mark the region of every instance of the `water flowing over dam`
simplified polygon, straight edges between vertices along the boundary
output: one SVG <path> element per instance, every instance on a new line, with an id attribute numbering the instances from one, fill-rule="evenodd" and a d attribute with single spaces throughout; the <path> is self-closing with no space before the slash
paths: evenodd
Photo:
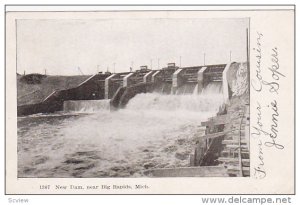
<path id="1" fill-rule="evenodd" d="M 183 167 L 189 165 L 188 157 L 193 151 L 193 144 L 195 144 L 195 138 L 204 133 L 204 129 L 200 123 L 215 115 L 224 101 L 222 93 L 222 82 L 208 84 L 198 95 L 197 85 L 189 85 L 175 94 L 160 92 L 144 93 L 138 94 L 129 101 L 125 108 L 115 111 L 109 111 L 109 100 L 75 101 L 64 101 L 64 112 L 52 114 L 39 114 L 18 118 L 18 164 L 19 168 L 18 173 L 19 177 L 133 177 L 144 176 L 144 171 L 150 168 L 164 168 Z"/>
<path id="2" fill-rule="evenodd" d="M 100 110 L 109 110 L 110 108 L 109 100 L 75 100 L 73 101 L 65 101 L 63 106 L 64 106 L 63 110 L 66 112 L 74 111 L 75 112 L 81 112 L 85 113 L 86 112 L 91 113 L 96 112 Z"/>

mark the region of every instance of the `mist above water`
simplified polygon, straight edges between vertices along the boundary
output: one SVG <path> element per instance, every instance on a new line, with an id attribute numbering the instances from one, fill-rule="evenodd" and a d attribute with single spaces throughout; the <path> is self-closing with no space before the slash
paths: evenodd
<path id="1" fill-rule="evenodd" d="M 188 166 L 189 162 L 188 156 L 193 152 L 195 140 L 204 133 L 204 128 L 200 126 L 201 122 L 216 114 L 223 100 L 220 84 L 215 84 L 207 87 L 201 94 L 171 95 L 165 95 L 157 93 L 151 93 L 139 94 L 129 101 L 125 109 L 112 112 L 107 108 L 109 101 L 89 102 L 73 102 L 64 106 L 66 110 L 80 113 L 86 110 L 94 113 L 57 117 L 43 116 L 22 118 L 18 119 L 18 133 L 19 177 L 26 177 L 117 177 L 135 177 L 144 176 L 143 171 L 152 168 L 164 168 Z"/>
<path id="2" fill-rule="evenodd" d="M 92 113 L 97 112 L 103 110 L 109 110 L 110 108 L 110 100 L 76 100 L 72 101 L 64 101 L 63 108 L 65 112 L 71 112 L 88 113 Z"/>

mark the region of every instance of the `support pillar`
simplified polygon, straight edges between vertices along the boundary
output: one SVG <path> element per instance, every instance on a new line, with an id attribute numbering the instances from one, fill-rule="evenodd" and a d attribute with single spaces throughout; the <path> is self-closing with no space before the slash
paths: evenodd
<path id="1" fill-rule="evenodd" d="M 113 74 L 111 75 L 105 79 L 105 99 L 110 99 L 111 95 L 110 97 L 109 91 L 110 83 L 112 78 L 116 76 L 118 74 Z"/>
<path id="2" fill-rule="evenodd" d="M 223 92 L 224 102 L 227 102 L 229 99 L 229 88 L 227 76 L 229 71 L 229 69 L 232 63 L 231 62 L 227 64 L 222 74 L 222 79 L 223 83 L 222 84 Z"/>
<path id="3" fill-rule="evenodd" d="M 129 81 L 131 76 L 135 73 L 130 73 L 126 75 L 123 79 L 123 87 L 126 87 L 130 85 L 130 81 Z"/>
<path id="4" fill-rule="evenodd" d="M 181 76 L 180 73 L 184 70 L 182 69 L 178 69 L 173 73 L 172 78 L 172 88 L 173 94 L 175 94 L 179 86 L 180 87 L 182 84 L 182 79 L 179 77 Z"/>
<path id="5" fill-rule="evenodd" d="M 197 76 L 198 88 L 198 92 L 199 94 L 202 90 L 204 86 L 203 79 L 204 81 L 204 72 L 207 68 L 208 67 L 203 67 L 198 71 L 197 75 L 199 76 Z"/>
<path id="6" fill-rule="evenodd" d="M 157 82 L 156 79 L 157 75 L 162 71 L 158 70 L 160 71 L 156 71 L 152 76 L 152 83 L 156 83 Z"/>
<path id="7" fill-rule="evenodd" d="M 144 76 L 143 77 L 143 82 L 146 83 L 150 82 L 152 79 L 151 78 L 153 74 L 155 71 L 151 71 L 149 72 Z"/>

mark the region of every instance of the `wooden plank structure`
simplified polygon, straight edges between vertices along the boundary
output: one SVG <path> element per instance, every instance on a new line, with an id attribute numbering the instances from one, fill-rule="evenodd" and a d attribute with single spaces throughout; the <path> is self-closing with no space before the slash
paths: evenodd
<path id="1" fill-rule="evenodd" d="M 206 135 L 200 138 L 201 140 L 205 140 L 207 145 L 207 149 L 200 154 L 196 152 L 199 150 L 199 145 L 196 146 L 194 154 L 190 155 L 190 166 L 204 166 L 207 155 L 211 154 L 213 148 L 217 149 L 212 146 L 214 141 L 221 138 L 221 144 L 214 145 L 223 147 L 217 160 L 225 167 L 229 176 L 250 176 L 250 172 L 249 135 L 249 104 L 240 104 L 242 105 L 228 106 L 226 114 L 213 117 L 209 118 L 208 121 L 200 123 L 202 126 L 206 126 Z M 224 128 L 221 130 L 217 128 Z"/>
<path id="2" fill-rule="evenodd" d="M 206 126 L 205 135 L 200 137 L 196 144 L 194 153 L 190 155 L 190 167 L 168 168 L 153 169 L 145 171 L 148 176 L 153 177 L 219 177 L 230 176 L 235 177 L 250 176 L 250 165 L 249 142 L 249 125 L 250 127 L 249 118 L 249 104 L 238 104 L 238 106 L 226 107 L 221 109 L 227 109 L 226 112 L 221 110 L 217 116 L 208 119 L 208 121 L 200 123 L 202 126 Z"/>
<path id="3" fill-rule="evenodd" d="M 234 112 L 237 116 L 237 117 L 233 119 L 232 124 L 234 124 L 234 128 L 238 128 L 238 132 L 231 132 L 226 135 L 222 143 L 225 146 L 218 160 L 222 162 L 227 169 L 229 176 L 250 176 L 249 141 L 249 105 L 240 106 L 239 112 L 236 112 L 236 110 L 228 110 L 229 113 L 232 113 L 232 116 L 234 116 Z"/>
<path id="4" fill-rule="evenodd" d="M 201 125 L 204 126 L 211 126 L 223 124 L 226 124 L 228 119 L 229 119 L 229 116 L 227 115 L 220 115 L 218 116 L 209 118 L 208 121 L 205 122 L 201 122 Z"/>

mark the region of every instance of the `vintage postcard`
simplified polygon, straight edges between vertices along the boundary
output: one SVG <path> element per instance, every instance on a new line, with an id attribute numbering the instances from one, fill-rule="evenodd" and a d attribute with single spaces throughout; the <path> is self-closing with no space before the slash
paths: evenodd
<path id="1" fill-rule="evenodd" d="M 294 155 L 295 151 L 294 134 L 294 45 L 295 41 L 294 6 L 228 6 L 158 7 L 102 6 L 38 7 L 6 6 L 6 12 L 6 194 L 294 194 L 295 188 Z"/>

